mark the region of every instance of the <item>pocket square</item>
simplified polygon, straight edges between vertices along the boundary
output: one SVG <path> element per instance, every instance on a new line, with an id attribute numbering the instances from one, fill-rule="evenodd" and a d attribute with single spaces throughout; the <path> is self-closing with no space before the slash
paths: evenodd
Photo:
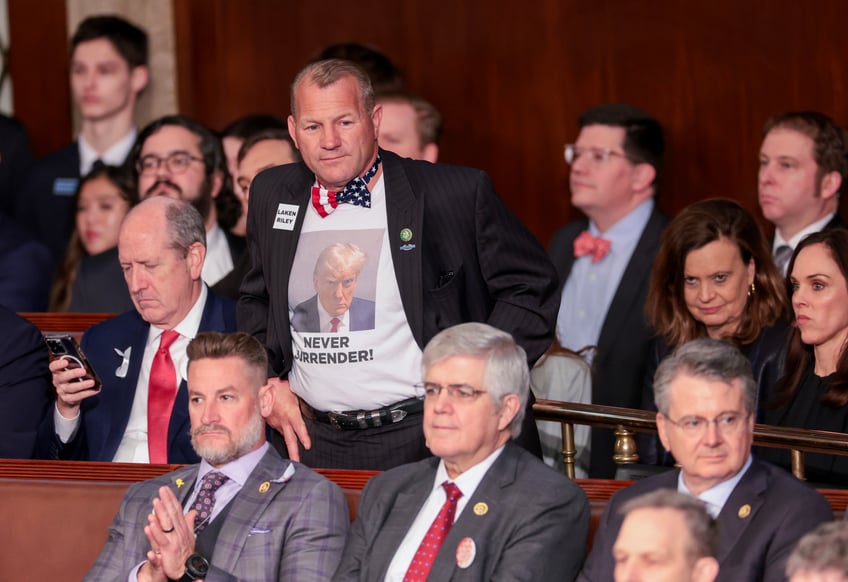
<path id="1" fill-rule="evenodd" d="M 256 535 L 267 534 L 271 532 L 272 531 L 271 529 L 263 528 L 252 528 L 249 532 L 248 536 L 252 536 Z"/>

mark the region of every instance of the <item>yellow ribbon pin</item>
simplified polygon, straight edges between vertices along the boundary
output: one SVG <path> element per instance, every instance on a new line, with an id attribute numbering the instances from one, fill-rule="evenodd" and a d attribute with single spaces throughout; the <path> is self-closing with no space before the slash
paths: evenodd
<path id="1" fill-rule="evenodd" d="M 270 482 L 266 481 L 260 485 L 258 489 L 260 493 L 266 493 L 270 488 Z"/>
<path id="2" fill-rule="evenodd" d="M 738 517 L 743 519 L 748 517 L 750 515 L 751 511 L 751 507 L 749 504 L 745 504 L 739 508 L 738 513 Z"/>
<path id="3" fill-rule="evenodd" d="M 480 516 L 485 515 L 488 511 L 488 505 L 484 502 L 479 502 L 474 505 L 473 510 L 474 514 Z"/>

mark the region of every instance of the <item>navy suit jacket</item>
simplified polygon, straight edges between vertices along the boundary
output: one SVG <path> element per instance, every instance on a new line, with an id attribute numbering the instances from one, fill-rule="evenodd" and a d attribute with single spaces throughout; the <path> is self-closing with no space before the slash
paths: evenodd
<path id="1" fill-rule="evenodd" d="M 639 408 L 652 334 L 644 315 L 644 305 L 647 297 L 652 269 L 662 233 L 668 221 L 664 214 L 655 208 L 648 221 L 621 279 L 603 323 L 593 364 L 592 404 Z M 574 263 L 573 244 L 577 236 L 589 226 L 588 219 L 584 218 L 565 225 L 552 236 L 549 253 L 559 276 L 560 284 L 557 305 L 561 301 L 563 289 Z M 616 466 L 612 459 L 614 442 L 613 431 L 594 428 L 591 433 L 590 477 L 609 478 L 614 476 Z"/>
<path id="2" fill-rule="evenodd" d="M 63 445 L 56 436 L 52 410 L 48 411 L 39 431 L 39 455 L 54 458 L 111 462 L 123 437 L 129 419 L 150 325 L 134 310 L 91 327 L 83 336 L 81 347 L 103 383 L 103 388 L 99 393 L 84 400 L 81 406 L 81 424 L 74 438 Z M 200 460 L 190 444 L 187 385 L 184 379 L 179 386 L 170 421 L 168 435 L 168 463 L 192 463 Z M 198 331 L 235 332 L 234 305 L 231 301 L 219 298 L 209 291 Z M 123 360 L 114 350 L 124 351 L 131 347 L 129 366 L 125 378 L 120 378 L 114 373 Z"/>
<path id="3" fill-rule="evenodd" d="M 353 297 L 348 311 L 349 315 L 349 327 L 350 331 L 370 330 L 375 328 L 375 303 L 369 300 Z M 318 311 L 318 297 L 314 296 L 299 304 L 295 308 L 292 323 L 293 328 L 301 332 L 320 332 L 320 319 Z"/>
<path id="4" fill-rule="evenodd" d="M 750 467 L 733 490 L 718 517 L 719 545 L 717 559 L 721 567 L 716 582 L 784 582 L 786 560 L 800 538 L 819 524 L 833 519 L 832 510 L 826 499 L 812 488 L 776 466 L 754 459 Z M 614 567 L 612 549 L 623 520 L 619 510 L 625 502 L 640 495 L 663 488 L 677 490 L 679 470 L 672 470 L 639 481 L 615 494 L 608 503 L 600 522 L 589 557 L 579 579 L 582 582 L 612 582 Z"/>
<path id="5" fill-rule="evenodd" d="M 0 213 L 0 305 L 19 312 L 35 312 L 47 310 L 53 269 L 53 262 L 47 248 L 9 218 Z"/>
<path id="6" fill-rule="evenodd" d="M 16 119 L 0 114 L 0 212 L 18 220 L 19 205 L 32 162 L 32 156 L 30 144 L 25 128 Z"/>
<path id="7" fill-rule="evenodd" d="M 506 580 L 572 581 L 578 573 L 585 553 L 590 511 L 587 500 L 581 488 L 516 445 L 509 441 L 501 454 L 487 472 L 445 539 L 429 573 L 429 580 L 477 581 Z M 400 466 L 373 477 L 364 489 L 356 519 L 352 527 L 341 563 L 334 579 L 338 581 L 362 581 L 383 580 L 397 550 L 431 492 L 440 458 L 430 458 L 419 462 Z M 458 568 L 456 555 L 458 543 L 467 538 L 474 540 L 477 554 L 467 568 Z"/>
<path id="8" fill-rule="evenodd" d="M 34 325 L 4 307 L 0 307 L 0 391 L 0 458 L 31 458 L 35 450 L 37 429 L 48 408 L 52 391 L 51 376 L 48 367 L 48 353 L 42 334 Z"/>
<path id="9" fill-rule="evenodd" d="M 74 142 L 34 163 L 26 184 L 18 212 L 23 224 L 32 230 L 49 248 L 54 260 L 57 264 L 63 259 L 74 224 L 74 195 L 80 176 L 80 159 L 78 142 Z"/>

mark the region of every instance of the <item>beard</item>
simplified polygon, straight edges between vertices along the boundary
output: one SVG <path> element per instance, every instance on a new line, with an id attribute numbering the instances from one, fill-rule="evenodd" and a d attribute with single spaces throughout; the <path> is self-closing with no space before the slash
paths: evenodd
<path id="1" fill-rule="evenodd" d="M 191 444 L 197 454 L 213 466 L 220 466 L 235 460 L 254 449 L 261 440 L 265 429 L 265 423 L 257 408 L 257 412 L 243 430 L 234 436 L 230 430 L 220 425 L 203 425 L 191 430 Z M 225 432 L 229 438 L 225 444 L 208 444 L 199 442 L 198 435 L 211 431 Z"/>
<path id="2" fill-rule="evenodd" d="M 206 175 L 199 189 L 196 197 L 190 201 L 186 199 L 183 189 L 176 183 L 166 179 L 160 179 L 153 183 L 144 194 L 143 200 L 155 194 L 157 189 L 164 186 L 175 194 L 175 198 L 187 201 L 198 210 L 205 223 L 208 219 L 213 203 L 212 190 L 213 184 L 211 175 Z M 157 195 L 167 195 L 165 192 L 161 192 Z"/>

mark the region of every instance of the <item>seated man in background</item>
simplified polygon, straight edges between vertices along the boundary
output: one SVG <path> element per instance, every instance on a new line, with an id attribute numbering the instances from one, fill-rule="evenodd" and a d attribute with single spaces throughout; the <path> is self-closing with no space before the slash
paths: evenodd
<path id="1" fill-rule="evenodd" d="M 142 129 L 128 157 L 140 200 L 153 196 L 164 196 L 189 202 L 200 212 L 206 228 L 207 256 L 203 269 L 202 278 L 210 286 L 218 282 L 231 270 L 246 248 L 244 238 L 230 234 L 230 228 L 236 224 L 241 207 L 232 191 L 232 179 L 227 169 L 226 160 L 220 138 L 201 124 L 183 115 L 168 115 L 155 120 Z"/>
<path id="2" fill-rule="evenodd" d="M 848 521 L 824 523 L 803 537 L 793 551 L 787 562 L 786 572 L 789 582 L 848 582 Z"/>
<path id="3" fill-rule="evenodd" d="M 424 395 L 424 432 L 428 448 L 436 457 L 392 469 L 373 478 L 367 485 L 335 580 L 447 580 L 456 578 L 485 581 L 497 579 L 512 580 L 569 581 L 575 578 L 584 557 L 590 510 L 584 494 L 578 486 L 511 441 L 520 429 L 530 385 L 526 354 L 507 333 L 481 323 L 467 323 L 443 330 L 428 343 L 423 354 L 422 371 L 425 381 L 417 386 Z"/>
<path id="4" fill-rule="evenodd" d="M 50 373 L 48 369 L 48 351 L 41 332 L 32 324 L 5 307 L 0 306 L 0 401 L 0 458 L 31 458 L 34 453 L 38 426 L 48 408 L 51 396 Z"/>
<path id="5" fill-rule="evenodd" d="M 813 489 L 780 468 L 753 458 L 751 454 L 757 391 L 749 360 L 734 346 L 722 341 L 703 338 L 683 344 L 661 363 L 654 377 L 657 429 L 662 443 L 674 456 L 681 468 L 643 479 L 616 493 L 607 505 L 597 531 L 593 546 L 580 579 L 586 581 L 607 581 L 613 578 L 613 545 L 622 524 L 621 505 L 631 498 L 659 489 L 671 488 L 705 501 L 708 511 L 718 522 L 720 538 L 717 557 L 720 567 L 718 581 L 731 582 L 782 581 L 787 558 L 798 539 L 820 523 L 834 519 L 828 501 Z"/>
<path id="6" fill-rule="evenodd" d="M 198 334 L 188 346 L 188 383 L 192 446 L 202 459 L 201 463 L 131 486 L 109 531 L 109 540 L 85 580 L 150 580 L 328 580 L 340 558 L 349 525 L 348 508 L 342 491 L 333 483 L 303 466 L 281 458 L 266 442 L 264 417 L 271 411 L 274 395 L 266 381 L 268 364 L 264 347 L 255 339 L 243 333 L 229 334 L 207 332 Z"/>
<path id="7" fill-rule="evenodd" d="M 236 167 L 233 175 L 234 191 L 241 204 L 241 216 L 238 223 L 246 223 L 248 210 L 249 190 L 253 180 L 260 172 L 272 167 L 299 161 L 300 157 L 286 128 L 271 125 L 246 136 L 236 156 Z M 241 283 L 250 267 L 249 253 L 244 252 L 235 264 L 233 270 L 212 287 L 217 294 L 230 299 L 237 300 Z M 225 137 L 224 140 L 233 140 L 235 137 Z M 230 232 L 238 233 L 235 226 Z M 258 124 L 260 119 L 253 120 Z"/>
<path id="8" fill-rule="evenodd" d="M 381 148 L 394 152 L 400 156 L 434 163 L 438 161 L 439 147 L 438 143 L 442 132 L 442 117 L 432 104 L 417 96 L 406 92 L 390 92 L 377 95 L 377 103 L 382 106 L 382 119 L 378 136 L 378 143 Z"/>
<path id="9" fill-rule="evenodd" d="M 719 541 L 717 523 L 707 512 L 703 503 L 688 495 L 669 489 L 660 489 L 630 500 L 620 509 L 624 519 L 613 549 L 615 582 L 713 582 L 720 569 L 716 557 Z"/>
<path id="10" fill-rule="evenodd" d="M 82 348 L 103 384 L 102 389 L 96 389 L 93 380 L 79 381 L 87 373 L 83 368 L 69 369 L 62 357 L 49 364 L 57 394 L 54 411 L 47 414 L 39 432 L 39 457 L 102 461 L 169 463 L 190 463 L 199 460 L 189 441 L 188 397 L 185 385 L 186 346 L 199 331 L 235 331 L 234 304 L 211 293 L 200 278 L 205 256 L 205 229 L 200 213 L 188 203 L 164 197 L 155 197 L 139 204 L 127 214 L 122 224 L 118 243 L 120 263 L 136 309 L 92 327 L 83 335 Z"/>

